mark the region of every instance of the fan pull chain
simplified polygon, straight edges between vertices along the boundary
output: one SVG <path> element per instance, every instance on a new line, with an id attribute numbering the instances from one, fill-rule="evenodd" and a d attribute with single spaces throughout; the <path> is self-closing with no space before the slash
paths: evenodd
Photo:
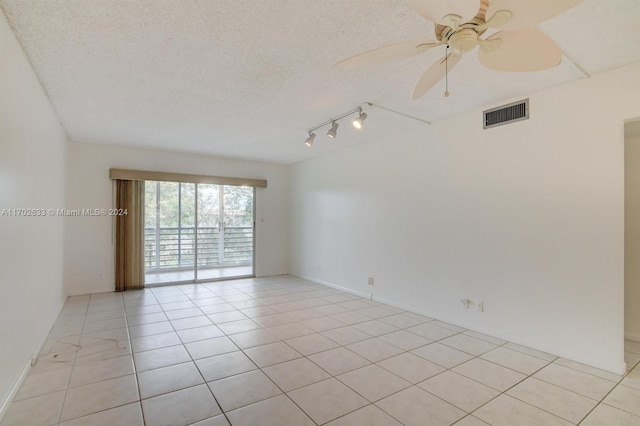
<path id="1" fill-rule="evenodd" d="M 445 89 L 444 96 L 447 97 L 451 94 L 448 90 L 448 62 L 449 50 L 449 46 L 447 43 L 446 47 L 445 56 Z"/>

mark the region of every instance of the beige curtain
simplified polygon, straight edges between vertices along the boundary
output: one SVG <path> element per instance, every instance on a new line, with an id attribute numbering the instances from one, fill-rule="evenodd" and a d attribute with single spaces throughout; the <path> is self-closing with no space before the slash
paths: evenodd
<path id="1" fill-rule="evenodd" d="M 114 180 L 116 186 L 115 190 L 116 208 L 123 212 L 127 214 L 115 215 L 115 291 L 122 291 L 140 289 L 144 288 L 144 181 L 138 180 Z"/>

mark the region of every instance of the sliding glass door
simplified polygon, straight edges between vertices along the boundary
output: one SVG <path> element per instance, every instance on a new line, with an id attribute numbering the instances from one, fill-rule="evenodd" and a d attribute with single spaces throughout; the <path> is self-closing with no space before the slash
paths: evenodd
<path id="1" fill-rule="evenodd" d="M 223 185 L 146 181 L 145 190 L 145 276 L 147 285 L 181 282 L 198 282 L 253 275 L 254 253 L 254 188 Z"/>

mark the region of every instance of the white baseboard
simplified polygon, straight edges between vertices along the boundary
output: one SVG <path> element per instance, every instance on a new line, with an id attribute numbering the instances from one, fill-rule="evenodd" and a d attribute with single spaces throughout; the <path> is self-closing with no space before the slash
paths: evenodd
<path id="1" fill-rule="evenodd" d="M 370 299 L 373 296 L 369 293 L 360 292 L 346 287 L 345 287 L 329 282 L 307 277 L 291 275 L 292 274 L 288 275 L 300 279 L 306 281 L 322 285 L 328 287 L 332 288 L 351 294 L 361 297 Z M 375 296 L 373 299 L 375 300 Z"/>
<path id="2" fill-rule="evenodd" d="M 413 313 L 434 319 L 438 319 L 433 316 L 433 314 L 420 310 L 413 306 L 405 305 L 391 300 L 376 296 L 374 294 L 361 292 L 345 287 L 329 282 L 307 277 L 289 275 L 293 277 L 302 280 L 318 284 L 339 290 L 351 294 L 375 301 Z M 480 332 L 484 332 L 486 331 L 478 330 L 473 324 L 465 324 L 448 320 L 447 321 L 448 323 L 468 329 Z"/>
<path id="3" fill-rule="evenodd" d="M 0 423 L 8 410 L 11 403 L 18 392 L 22 384 L 26 378 L 31 368 L 31 359 L 26 364 L 21 373 L 18 379 L 6 397 L 2 402 L 2 404 L 0 407 Z"/>
<path id="4" fill-rule="evenodd" d="M 26 364 L 21 373 L 8 394 L 6 396 L 1 402 L 0 409 L 0 423 L 1 423 L 12 402 L 30 371 L 32 366 L 32 359 L 29 359 Z M 49 335 L 51 329 L 55 323 L 55 321 L 61 313 L 65 303 L 69 296 L 66 296 L 51 326 L 51 327 L 41 339 L 41 341 L 37 344 L 32 356 L 34 357 L 38 357 Z"/>
<path id="5" fill-rule="evenodd" d="M 625 339 L 637 342 L 640 342 L 640 333 L 634 333 L 625 331 L 624 336 Z"/>
<path id="6" fill-rule="evenodd" d="M 3 401 L 0 407 L 0 421 L 1 423 L 11 403 L 15 397 L 31 369 L 32 365 L 32 361 L 30 358 L 27 362 L 20 375 L 12 388 Z M 33 353 L 33 358 L 37 357 L 40 353 L 44 345 L 49 334 L 49 330 L 44 337 L 39 343 Z"/>
<path id="7" fill-rule="evenodd" d="M 559 353 L 552 348 L 536 347 L 532 346 L 531 342 L 523 341 L 520 336 L 510 335 L 497 335 L 494 330 L 488 330 L 473 323 L 457 320 L 445 319 L 441 319 L 429 313 L 412 306 L 403 304 L 370 294 L 360 292 L 338 285 L 309 277 L 295 276 L 290 274 L 290 276 L 303 280 L 333 288 L 382 303 L 414 313 L 442 321 L 470 330 L 496 337 L 509 342 L 524 346 L 560 357 L 584 363 L 582 360 L 574 360 L 570 354 Z M 621 375 L 626 371 L 625 363 L 623 362 L 614 368 L 610 366 L 602 366 L 587 364 L 600 369 Z M 640 335 L 631 333 L 625 333 L 625 339 L 637 341 L 640 341 Z"/>

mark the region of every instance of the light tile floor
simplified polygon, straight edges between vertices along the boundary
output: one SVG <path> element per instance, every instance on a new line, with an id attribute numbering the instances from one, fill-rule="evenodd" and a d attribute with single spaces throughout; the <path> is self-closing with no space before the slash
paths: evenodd
<path id="1" fill-rule="evenodd" d="M 627 374 L 623 377 L 419 315 L 297 279 L 285 276 L 201 284 L 151 288 L 136 292 L 101 294 L 69 298 L 38 358 L 0 425 L 144 425 L 258 426 L 281 425 L 455 425 L 459 426 L 640 425 L 640 343 L 626 341 Z"/>

